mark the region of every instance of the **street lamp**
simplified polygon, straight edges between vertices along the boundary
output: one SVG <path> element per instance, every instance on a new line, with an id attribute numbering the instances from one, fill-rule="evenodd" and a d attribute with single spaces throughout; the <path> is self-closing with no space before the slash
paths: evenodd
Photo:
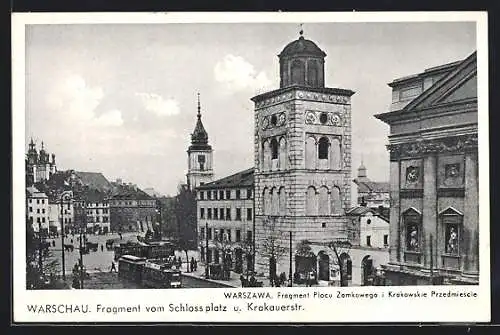
<path id="1" fill-rule="evenodd" d="M 205 237 L 206 246 L 205 259 L 205 277 L 208 278 L 209 278 L 209 268 L 208 255 L 209 251 L 208 236 L 208 222 L 206 222 Z"/>
<path id="2" fill-rule="evenodd" d="M 61 241 L 62 261 L 62 277 L 64 282 L 66 280 L 65 271 L 65 262 L 64 241 L 65 234 L 64 223 L 64 202 L 66 201 L 69 203 L 71 196 L 71 192 L 67 191 L 66 191 L 61 194 L 60 200 L 61 212 Z"/>

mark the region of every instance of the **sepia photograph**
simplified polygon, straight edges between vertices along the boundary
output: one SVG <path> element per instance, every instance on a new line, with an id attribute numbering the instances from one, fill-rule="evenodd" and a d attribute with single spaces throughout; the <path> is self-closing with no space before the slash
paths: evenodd
<path id="1" fill-rule="evenodd" d="M 481 295 L 489 305 L 489 257 L 489 214 L 479 216 L 489 197 L 487 174 L 487 106 L 479 100 L 487 98 L 487 78 L 482 77 L 487 46 L 479 44 L 479 16 L 437 19 L 365 16 L 326 20 L 310 14 L 275 14 L 275 20 L 262 17 L 224 13 L 212 20 L 152 15 L 151 20 L 94 22 L 88 12 L 89 22 L 57 18 L 51 23 L 51 15 L 19 15 L 21 52 L 13 47 L 14 77 L 14 90 L 21 97 L 14 105 L 14 200 L 19 211 L 14 220 L 15 291 L 49 297 L 43 293 L 103 297 L 98 304 L 87 305 L 89 311 L 117 316 L 105 306 L 105 294 L 139 293 L 180 297 L 193 289 L 205 307 L 212 288 L 222 289 L 224 299 L 269 298 L 271 311 L 282 311 L 285 318 L 308 309 L 293 299 L 312 299 L 320 310 L 322 302 L 337 304 L 346 294 L 355 309 L 358 292 L 377 298 L 401 294 L 400 302 L 420 296 L 462 306 Z M 57 314 L 57 307 L 22 303 L 23 314 Z M 196 303 L 166 310 L 196 314 Z M 291 304 L 286 308 L 273 306 L 282 299 Z M 253 311 L 249 304 L 234 317 Z M 221 312 L 228 307 L 221 304 L 210 311 Z"/>

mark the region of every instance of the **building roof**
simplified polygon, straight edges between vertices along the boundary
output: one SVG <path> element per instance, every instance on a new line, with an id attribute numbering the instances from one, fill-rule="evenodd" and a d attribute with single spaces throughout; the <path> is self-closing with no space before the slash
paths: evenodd
<path id="1" fill-rule="evenodd" d="M 389 215 L 390 209 L 388 208 L 382 207 L 376 208 L 372 208 L 364 206 L 360 206 L 349 209 L 346 213 L 346 215 L 351 216 L 362 216 L 368 213 L 372 213 L 374 215 L 379 217 L 388 222 L 389 222 Z"/>
<path id="2" fill-rule="evenodd" d="M 102 173 L 96 172 L 90 172 L 74 171 L 75 175 L 80 179 L 83 185 L 86 185 L 92 188 L 94 188 L 102 192 L 102 191 L 106 191 L 111 189 L 112 187 L 111 183 L 106 179 Z"/>
<path id="3" fill-rule="evenodd" d="M 28 196 L 32 197 L 36 196 L 37 197 L 45 198 L 48 196 L 43 192 L 39 191 L 38 189 L 33 186 L 31 186 L 26 188 L 26 193 L 27 191 Z"/>
<path id="4" fill-rule="evenodd" d="M 100 191 L 96 189 L 90 188 L 85 188 L 79 192 L 75 192 L 75 197 L 88 203 L 101 203 L 105 201 L 107 197 L 106 193 Z"/>
<path id="5" fill-rule="evenodd" d="M 280 54 L 279 57 L 283 57 L 297 55 L 310 55 L 322 57 L 326 57 L 326 53 L 319 48 L 313 41 L 305 39 L 302 35 L 298 39 L 291 42 L 286 46 Z"/>
<path id="6" fill-rule="evenodd" d="M 383 182 L 365 181 L 361 181 L 357 179 L 354 180 L 358 187 L 358 192 L 363 193 L 389 193 L 390 191 L 390 183 L 388 182 Z"/>
<path id="7" fill-rule="evenodd" d="M 405 82 L 411 81 L 417 78 L 427 77 L 433 75 L 440 73 L 446 73 L 451 71 L 459 65 L 463 61 L 455 61 L 453 62 L 425 69 L 423 72 L 415 74 L 404 76 L 393 80 L 388 86 L 392 87 L 403 84 Z"/>
<path id="8" fill-rule="evenodd" d="M 117 185 L 113 191 L 112 195 L 111 196 L 112 199 L 119 199 L 142 200 L 150 200 L 155 199 L 149 195 L 148 194 L 137 187 L 135 187 L 127 185 Z"/>
<path id="9" fill-rule="evenodd" d="M 244 170 L 232 175 L 199 186 L 198 189 L 226 188 L 249 187 L 254 185 L 254 168 L 250 168 L 245 170 Z"/>

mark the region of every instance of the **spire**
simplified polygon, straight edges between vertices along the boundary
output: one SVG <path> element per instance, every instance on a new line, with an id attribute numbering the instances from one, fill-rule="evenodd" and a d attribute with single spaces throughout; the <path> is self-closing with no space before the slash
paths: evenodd
<path id="1" fill-rule="evenodd" d="M 367 172 L 367 170 L 365 166 L 364 167 L 364 163 L 363 154 L 361 158 L 361 163 L 358 169 L 358 179 L 361 181 L 368 181 Z"/>
<path id="2" fill-rule="evenodd" d="M 198 92 L 197 97 L 197 119 L 194 131 L 191 135 L 191 144 L 190 149 L 195 150 L 202 149 L 202 150 L 211 148 L 208 144 L 208 135 L 201 120 L 201 112 L 200 95 Z"/>
<path id="3" fill-rule="evenodd" d="M 197 96 L 197 104 L 198 102 L 197 109 L 197 115 L 198 119 L 201 119 L 201 111 L 200 98 L 200 94 L 198 91 Z"/>
<path id="4" fill-rule="evenodd" d="M 304 32 L 303 29 L 303 25 L 301 22 L 300 26 L 300 30 L 299 33 L 300 37 L 298 38 L 302 39 L 304 38 L 303 36 Z"/>

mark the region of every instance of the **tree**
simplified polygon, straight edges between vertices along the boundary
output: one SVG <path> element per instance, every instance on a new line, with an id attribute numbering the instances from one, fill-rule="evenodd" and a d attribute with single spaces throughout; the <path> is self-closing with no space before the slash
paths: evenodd
<path id="1" fill-rule="evenodd" d="M 253 271 L 253 242 L 252 240 L 245 238 L 241 243 L 240 241 L 240 246 L 242 250 L 243 255 L 244 255 L 247 266 L 246 275 L 246 279 L 248 280 L 251 271 Z"/>
<path id="2" fill-rule="evenodd" d="M 222 268 L 223 278 L 227 280 L 230 278 L 230 265 L 231 259 L 230 261 L 231 250 L 230 248 L 232 244 L 229 240 L 227 234 L 223 234 L 223 235 L 216 236 L 215 243 L 216 248 L 221 252 L 222 256 Z"/>
<path id="3" fill-rule="evenodd" d="M 347 260 L 342 260 L 341 255 L 344 254 L 348 254 L 350 249 L 352 245 L 348 240 L 344 239 L 339 239 L 329 242 L 328 246 L 333 252 L 335 257 L 334 258 L 334 265 L 337 265 L 339 268 L 340 278 L 340 282 L 341 286 L 347 286 L 347 277 L 346 279 L 347 263 L 346 265 Z"/>
<path id="4" fill-rule="evenodd" d="M 284 238 L 283 232 L 276 229 L 276 218 L 270 216 L 265 219 L 264 223 L 265 237 L 260 246 L 260 252 L 262 256 L 268 259 L 269 269 L 269 274 L 271 285 L 272 287 L 276 283 L 274 283 L 276 275 L 276 264 L 278 264 L 280 260 L 287 252 L 287 248 L 282 246 L 282 242 Z"/>
<path id="5" fill-rule="evenodd" d="M 176 219 L 178 231 L 177 230 L 178 239 L 183 241 L 183 245 L 187 246 L 187 250 L 196 248 L 197 242 L 197 224 L 196 220 L 197 216 L 196 197 L 196 192 L 191 190 L 185 185 L 180 185 L 178 189 L 178 193 L 176 197 L 175 207 Z"/>

